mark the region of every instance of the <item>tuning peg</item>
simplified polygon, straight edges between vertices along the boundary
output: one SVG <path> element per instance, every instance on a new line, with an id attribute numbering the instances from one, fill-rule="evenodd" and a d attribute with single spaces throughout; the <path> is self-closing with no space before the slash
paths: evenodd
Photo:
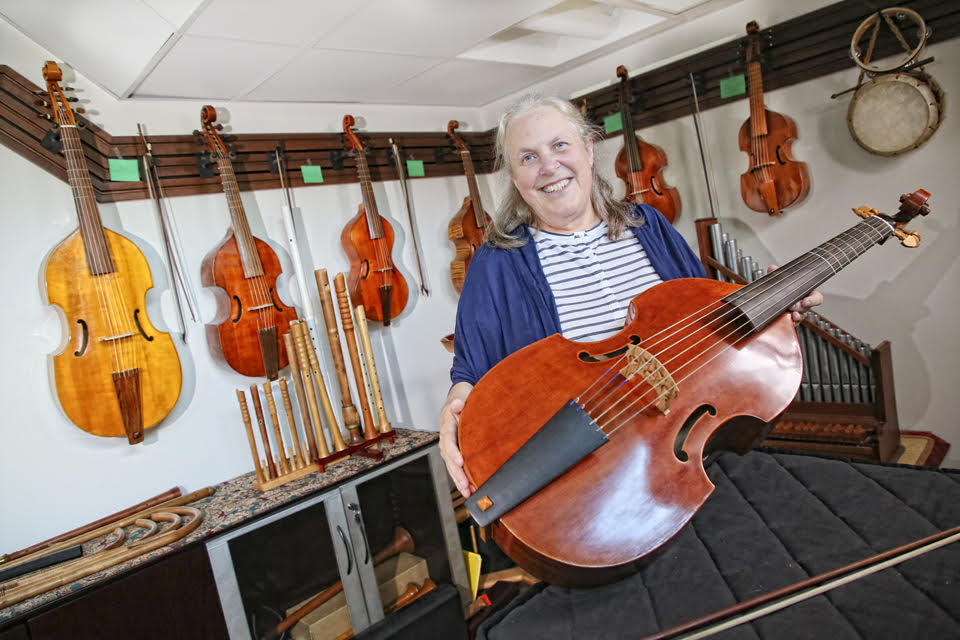
<path id="1" fill-rule="evenodd" d="M 215 125 L 215 129 L 218 131 L 223 131 L 224 127 L 224 125 L 219 123 Z"/>
<path id="2" fill-rule="evenodd" d="M 79 100 L 79 98 L 75 96 L 71 96 L 67 98 L 68 103 L 69 102 L 78 102 Z"/>
<path id="3" fill-rule="evenodd" d="M 35 101 L 35 106 L 41 107 L 44 108 L 49 108 L 50 104 L 45 100 L 39 100 Z"/>
<path id="4" fill-rule="evenodd" d="M 73 112 L 80 114 L 86 113 L 84 108 L 78 108 L 73 110 L 75 111 Z"/>
<path id="5" fill-rule="evenodd" d="M 74 91 L 75 90 L 74 87 L 67 86 L 65 87 L 61 87 L 62 90 L 66 92 Z"/>

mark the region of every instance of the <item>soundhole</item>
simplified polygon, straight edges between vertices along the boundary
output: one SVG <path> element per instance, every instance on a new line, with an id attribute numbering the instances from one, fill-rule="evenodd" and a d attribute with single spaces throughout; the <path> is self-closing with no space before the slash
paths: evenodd
<path id="1" fill-rule="evenodd" d="M 88 329 L 87 325 L 84 320 L 78 318 L 77 322 L 81 328 L 80 347 L 73 354 L 78 357 L 82 355 L 85 351 L 87 347 L 88 341 Z"/>
<path id="2" fill-rule="evenodd" d="M 284 311 L 275 295 L 275 291 L 272 287 L 270 290 L 270 298 L 272 303 L 277 311 L 282 312 Z"/>
<path id="3" fill-rule="evenodd" d="M 778 161 L 781 165 L 785 165 L 787 164 L 787 160 L 781 155 L 782 148 L 779 144 L 776 149 L 776 156 Z"/>
<path id="4" fill-rule="evenodd" d="M 233 297 L 236 302 L 237 308 L 237 313 L 236 317 L 232 319 L 232 322 L 235 323 L 239 322 L 242 314 L 242 304 L 238 296 L 234 295 Z"/>
<path id="5" fill-rule="evenodd" d="M 686 440 L 692 428 L 701 417 L 707 413 L 714 417 L 717 413 L 716 409 L 713 406 L 705 404 L 700 406 L 690 414 L 677 434 L 674 445 L 674 454 L 679 461 L 685 462 L 689 459 L 689 455 L 683 449 Z"/>
<path id="6" fill-rule="evenodd" d="M 360 273 L 360 277 L 364 279 L 368 277 L 370 269 L 369 262 L 368 260 L 363 260 L 361 263 Z"/>
<path id="7" fill-rule="evenodd" d="M 600 362 L 621 356 L 626 352 L 628 345 L 627 345 L 619 349 L 606 353 L 595 355 L 591 355 L 586 352 L 580 352 L 577 357 L 584 362 Z M 631 344 L 638 345 L 641 341 L 638 335 L 631 335 L 629 340 Z"/>
<path id="8" fill-rule="evenodd" d="M 658 188 L 657 181 L 653 178 L 651 178 L 651 189 L 658 195 L 663 195 L 662 189 Z"/>
<path id="9" fill-rule="evenodd" d="M 154 341 L 154 336 L 148 336 L 140 322 L 139 317 L 140 310 L 135 308 L 134 315 L 134 320 L 138 330 L 141 335 L 148 341 Z"/>

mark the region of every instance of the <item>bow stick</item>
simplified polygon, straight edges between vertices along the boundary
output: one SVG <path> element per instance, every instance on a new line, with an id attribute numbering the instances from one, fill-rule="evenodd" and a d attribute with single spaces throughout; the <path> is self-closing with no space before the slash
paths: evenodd
<path id="1" fill-rule="evenodd" d="M 420 288 L 422 294 L 429 297 L 429 291 L 426 286 L 414 225 L 413 216 L 408 192 L 405 179 L 405 175 L 400 158 L 398 147 L 391 137 L 388 141 L 391 146 L 393 158 L 395 163 L 397 172 L 410 226 L 411 237 L 414 249 L 418 272 Z"/>
<path id="2" fill-rule="evenodd" d="M 840 568 L 808 578 L 707 615 L 700 617 L 658 633 L 646 636 L 640 640 L 664 640 L 675 638 L 690 640 L 707 637 L 771 613 L 902 562 L 955 542 L 960 541 L 960 526 L 952 528 L 855 562 Z"/>

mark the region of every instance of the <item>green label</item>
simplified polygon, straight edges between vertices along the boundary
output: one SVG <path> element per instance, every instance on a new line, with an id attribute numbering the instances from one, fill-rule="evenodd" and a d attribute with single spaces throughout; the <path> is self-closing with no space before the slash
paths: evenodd
<path id="1" fill-rule="evenodd" d="M 111 181 L 136 182 L 140 182 L 139 165 L 138 160 L 109 158 L 109 172 Z"/>
<path id="2" fill-rule="evenodd" d="M 406 160 L 407 170 L 409 177 L 424 177 L 425 175 L 423 161 L 415 160 Z"/>
<path id="3" fill-rule="evenodd" d="M 303 178 L 304 184 L 319 183 L 323 183 L 324 179 L 323 178 L 322 169 L 320 166 L 310 165 L 301 165 L 300 167 Z"/>
<path id="4" fill-rule="evenodd" d="M 746 90 L 745 78 L 743 74 L 739 74 L 739 75 L 723 79 L 720 81 L 721 98 L 724 99 L 745 94 Z"/>
<path id="5" fill-rule="evenodd" d="M 621 114 L 619 112 L 614 114 L 609 115 L 604 118 L 604 128 L 607 135 L 621 130 L 623 126 Z"/>

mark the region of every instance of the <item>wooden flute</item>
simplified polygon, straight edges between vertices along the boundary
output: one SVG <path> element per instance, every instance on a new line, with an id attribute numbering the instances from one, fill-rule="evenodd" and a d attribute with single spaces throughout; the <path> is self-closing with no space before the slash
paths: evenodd
<path id="1" fill-rule="evenodd" d="M 369 440 L 377 436 L 369 406 L 369 402 L 364 391 L 363 374 L 351 312 L 351 304 L 344 274 L 340 272 L 334 279 L 334 285 L 337 295 L 341 321 L 344 330 L 345 338 L 352 365 L 360 399 L 361 410 L 363 415 L 364 439 Z"/>
<path id="2" fill-rule="evenodd" d="M 362 305 L 356 305 L 355 310 L 356 323 L 360 337 L 369 376 L 371 389 L 375 406 L 377 411 L 379 431 L 382 435 L 392 431 L 392 427 L 386 415 L 373 352 L 366 320 L 365 310 Z"/>
<path id="3" fill-rule="evenodd" d="M 348 430 L 352 445 L 362 440 L 359 435 L 360 418 L 353 403 L 338 331 L 336 316 L 333 306 L 333 301 L 326 269 L 316 269 L 315 275 L 324 318 L 341 394 L 342 410 L 344 425 Z"/>

